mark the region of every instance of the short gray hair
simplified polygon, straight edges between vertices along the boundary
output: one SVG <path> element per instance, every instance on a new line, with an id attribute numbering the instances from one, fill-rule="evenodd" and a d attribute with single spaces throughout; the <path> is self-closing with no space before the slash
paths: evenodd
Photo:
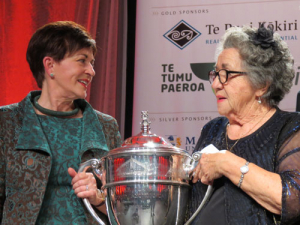
<path id="1" fill-rule="evenodd" d="M 258 29 L 246 26 L 242 27 L 232 27 L 228 29 L 222 38 L 216 50 L 216 60 L 223 49 L 234 48 L 238 50 L 242 59 L 242 64 L 245 70 L 247 71 L 249 80 L 253 87 L 257 89 L 269 86 L 266 92 L 262 97 L 262 98 L 268 105 L 273 107 L 278 105 L 285 95 L 290 91 L 295 73 L 293 66 L 294 64 L 294 60 L 288 48 L 287 44 L 283 41 L 278 33 L 273 33 L 273 38 L 274 46 L 269 46 L 266 48 L 259 45 L 255 44 L 252 38 L 257 33 Z"/>

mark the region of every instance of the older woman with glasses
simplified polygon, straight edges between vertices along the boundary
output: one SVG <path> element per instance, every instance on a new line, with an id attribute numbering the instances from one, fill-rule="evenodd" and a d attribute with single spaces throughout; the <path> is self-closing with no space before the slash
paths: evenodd
<path id="1" fill-rule="evenodd" d="M 300 224 L 300 114 L 293 112 L 286 112 L 279 109 L 278 104 L 290 90 L 294 76 L 293 64 L 294 62 L 286 43 L 284 43 L 278 34 L 262 25 L 259 29 L 245 27 L 241 28 L 235 27 L 228 29 L 217 48 L 217 62 L 214 70 L 209 72 L 209 78 L 216 96 L 218 111 L 223 117 L 219 117 L 211 121 L 203 127 L 201 135 L 195 148 L 195 152 L 199 151 L 211 143 L 220 150 L 227 149 L 216 154 L 203 154 L 194 172 L 192 194 L 188 214 L 193 214 L 204 197 L 208 185 L 213 185 L 215 189 L 210 199 L 194 220 L 192 224 L 229 225 L 280 224 Z"/>

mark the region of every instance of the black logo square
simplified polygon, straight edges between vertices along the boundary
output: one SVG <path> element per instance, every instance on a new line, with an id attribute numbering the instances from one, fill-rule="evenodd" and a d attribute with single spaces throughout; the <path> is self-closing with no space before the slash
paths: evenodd
<path id="1" fill-rule="evenodd" d="M 182 20 L 171 29 L 163 35 L 163 36 L 171 42 L 176 46 L 181 49 L 185 48 L 187 46 L 197 38 L 201 35 L 201 33 L 183 20 Z"/>

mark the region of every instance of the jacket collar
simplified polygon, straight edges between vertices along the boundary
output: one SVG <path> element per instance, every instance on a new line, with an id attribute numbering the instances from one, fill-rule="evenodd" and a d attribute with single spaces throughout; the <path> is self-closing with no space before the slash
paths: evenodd
<path id="1" fill-rule="evenodd" d="M 33 91 L 28 94 L 20 103 L 20 107 L 24 107 L 24 118 L 22 123 L 22 127 L 20 131 L 16 149 L 25 150 L 40 150 L 45 152 L 51 155 L 51 151 L 48 144 L 47 140 L 39 121 L 38 117 L 35 112 L 31 101 L 34 97 L 41 94 L 41 91 Z M 96 113 L 93 109 L 89 103 L 82 99 L 79 99 L 75 101 L 83 111 L 83 131 L 81 145 L 81 155 L 86 151 L 92 149 L 109 151 L 104 134 L 102 125 L 99 120 Z"/>

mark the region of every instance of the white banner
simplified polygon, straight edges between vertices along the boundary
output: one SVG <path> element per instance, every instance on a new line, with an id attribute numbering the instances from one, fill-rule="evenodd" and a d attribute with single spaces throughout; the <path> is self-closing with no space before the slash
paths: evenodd
<path id="1" fill-rule="evenodd" d="M 295 59 L 295 68 L 296 74 L 293 87 L 291 91 L 280 104 L 281 110 L 294 111 L 296 106 L 296 97 L 299 90 L 300 52 L 298 20 L 299 16 L 299 1 L 281 1 L 221 0 L 185 0 L 153 0 L 149 1 L 143 0 L 137 0 L 135 72 L 133 120 L 133 136 L 140 132 L 141 111 L 148 110 L 152 129 L 156 134 L 163 137 L 178 147 L 192 152 L 203 126 L 212 119 L 219 116 L 217 109 L 216 100 L 207 77 L 208 71 L 212 69 L 215 62 L 214 58 L 216 46 L 222 36 L 229 27 L 246 25 L 257 27 L 264 22 L 268 25 L 272 25 L 275 29 L 288 44 Z"/>

